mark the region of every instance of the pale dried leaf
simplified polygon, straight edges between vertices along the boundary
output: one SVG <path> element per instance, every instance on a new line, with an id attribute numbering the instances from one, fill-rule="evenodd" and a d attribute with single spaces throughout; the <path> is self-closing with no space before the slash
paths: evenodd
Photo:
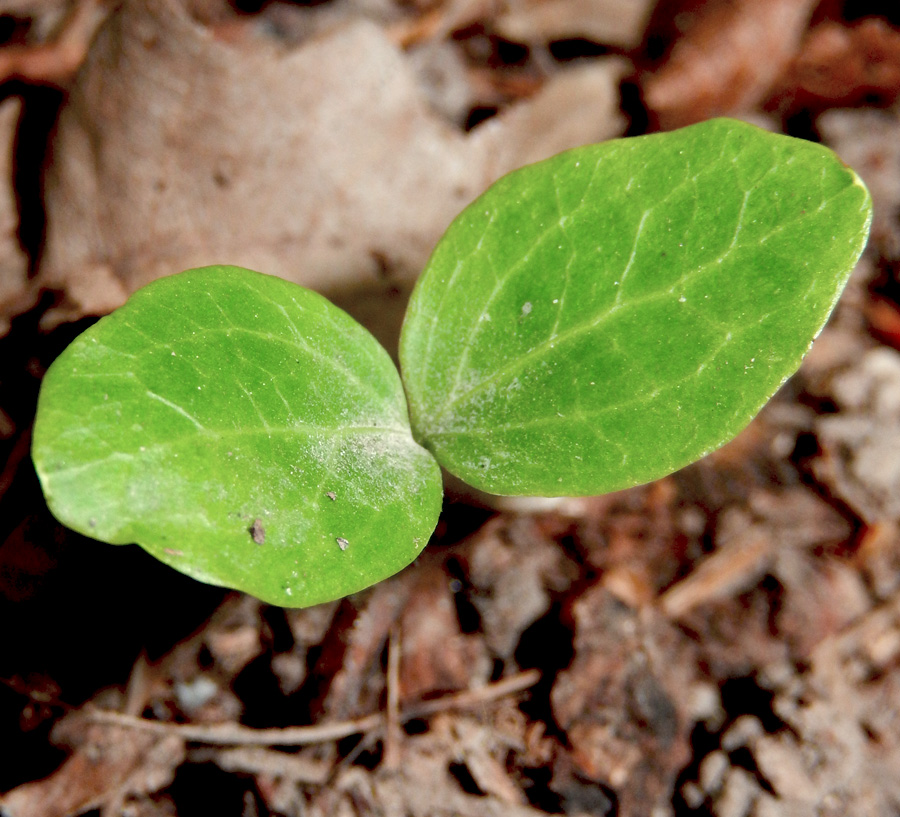
<path id="1" fill-rule="evenodd" d="M 485 151 L 488 171 L 491 180 L 521 166 L 547 158 L 565 149 L 618 136 L 624 131 L 624 121 L 619 111 L 619 83 L 630 69 L 629 61 L 616 57 L 607 57 L 564 70 L 556 74 L 530 99 L 510 108 L 498 116 L 488 120 L 470 135 L 471 147 L 476 156 Z"/>
<path id="2" fill-rule="evenodd" d="M 46 779 L 22 785 L 0 798 L 0 808 L 11 817 L 71 817 L 107 805 L 120 805 L 128 796 L 156 792 L 169 784 L 185 755 L 184 743 L 176 735 L 160 736 L 111 725 L 95 725 L 86 726 L 81 743 L 70 758 L 53 774 Z M 69 731 L 83 729 L 70 723 Z"/>
<path id="3" fill-rule="evenodd" d="M 510 40 L 531 43 L 547 42 L 570 38 L 585 38 L 599 43 L 632 49 L 639 45 L 648 19 L 654 5 L 654 0 L 509 0 L 502 15 L 496 21 L 497 29 Z"/>
<path id="4" fill-rule="evenodd" d="M 342 650 L 340 669 L 333 675 L 322 707 L 324 715 L 339 721 L 362 715 L 377 708 L 380 694 L 384 688 L 384 676 L 379 661 L 390 632 L 410 600 L 416 577 L 415 569 L 409 569 L 378 584 L 355 597 L 355 611 L 345 606 L 345 614 L 352 619 L 352 624 L 346 632 L 337 634 L 341 643 L 326 644 L 325 655 L 328 656 L 328 645 L 333 650 Z"/>
<path id="5" fill-rule="evenodd" d="M 817 0 L 735 0 L 731 2 L 706 3 L 700 5 L 693 23 L 676 42 L 666 61 L 656 70 L 643 76 L 641 81 L 645 103 L 663 129 L 669 129 L 721 115 L 732 115 L 750 110 L 764 100 L 773 83 L 797 50 Z"/>
<path id="6" fill-rule="evenodd" d="M 257 37 L 237 44 L 223 42 L 185 13 L 176 0 L 127 1 L 101 31 L 60 118 L 47 185 L 47 244 L 40 271 L 41 285 L 66 291 L 67 301 L 49 320 L 111 310 L 135 289 L 153 279 L 191 266 L 227 262 L 265 271 L 348 300 L 358 291 L 368 300 L 411 284 L 451 218 L 492 180 L 516 164 L 621 132 L 623 125 L 615 89 L 622 65 L 605 62 L 555 79 L 535 97 L 467 135 L 433 111 L 411 62 L 376 24 L 357 18 L 293 48 Z"/>

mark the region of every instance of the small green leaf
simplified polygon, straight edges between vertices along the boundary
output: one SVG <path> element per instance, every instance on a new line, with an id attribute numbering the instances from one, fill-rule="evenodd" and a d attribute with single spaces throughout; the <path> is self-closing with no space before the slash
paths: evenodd
<path id="1" fill-rule="evenodd" d="M 450 472 L 482 490 L 503 494 L 597 494 L 653 480 L 698 459 L 736 435 L 796 368 L 833 308 L 866 241 L 871 215 L 870 196 L 858 177 L 825 148 L 730 120 L 715 120 L 670 133 L 616 141 L 574 150 L 505 176 L 459 216 L 439 243 L 414 293 L 401 338 L 401 360 L 415 434 Z"/>
<path id="2" fill-rule="evenodd" d="M 442 490 L 439 469 L 432 456 L 413 441 L 399 376 L 387 353 L 359 324 L 318 295 L 277 278 L 232 267 L 209 267 L 162 279 L 137 292 L 126 305 L 85 332 L 50 366 L 40 395 L 32 454 L 51 510 L 63 523 L 89 536 L 115 544 L 138 543 L 157 558 L 204 582 L 245 590 L 266 601 L 287 606 L 304 606 L 350 594 L 398 571 L 419 555 L 437 522 Z"/>

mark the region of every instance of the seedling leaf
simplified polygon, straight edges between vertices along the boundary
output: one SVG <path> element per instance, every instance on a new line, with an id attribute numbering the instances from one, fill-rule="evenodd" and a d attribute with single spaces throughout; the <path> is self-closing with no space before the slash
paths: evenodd
<path id="1" fill-rule="evenodd" d="M 304 606 L 347 595 L 393 574 L 413 560 L 424 547 L 436 523 L 443 494 L 439 469 L 432 456 L 413 441 L 399 376 L 387 353 L 358 323 L 318 295 L 280 279 L 233 267 L 208 267 L 162 279 L 137 292 L 127 304 L 86 331 L 49 368 L 40 395 L 32 454 L 51 510 L 64 524 L 86 535 L 115 544 L 137 543 L 162 561 L 202 581 L 244 590 L 266 601 L 286 606 Z"/>
<path id="2" fill-rule="evenodd" d="M 415 434 L 449 471 L 478 488 L 496 494 L 596 495 L 653 480 L 700 458 L 737 435 L 796 368 L 832 310 L 866 242 L 871 215 L 870 196 L 858 177 L 826 148 L 729 120 L 714 120 L 677 131 L 580 148 L 510 174 L 463 211 L 440 241 L 414 292 L 401 337 L 401 362 Z"/>

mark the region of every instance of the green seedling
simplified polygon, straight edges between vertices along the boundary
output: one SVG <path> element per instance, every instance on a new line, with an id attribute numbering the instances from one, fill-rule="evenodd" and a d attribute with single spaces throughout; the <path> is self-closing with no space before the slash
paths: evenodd
<path id="1" fill-rule="evenodd" d="M 162 561 L 201 581 L 243 590 L 279 606 L 305 606 L 347 595 L 395 573 L 417 557 L 433 532 L 442 503 L 441 466 L 479 490 L 506 495 L 594 495 L 654 480 L 700 458 L 738 434 L 797 367 L 835 305 L 868 237 L 871 197 L 857 176 L 825 148 L 728 120 L 715 120 L 670 133 L 620 140 L 572 150 L 504 177 L 461 213 L 439 242 L 414 291 L 399 342 L 402 379 L 386 351 L 352 318 L 311 291 L 277 278 L 226 265 L 193 270 L 153 282 L 76 339 L 50 368 L 40 393 L 32 454 L 50 509 L 65 525 L 112 544 L 137 543 Z"/>

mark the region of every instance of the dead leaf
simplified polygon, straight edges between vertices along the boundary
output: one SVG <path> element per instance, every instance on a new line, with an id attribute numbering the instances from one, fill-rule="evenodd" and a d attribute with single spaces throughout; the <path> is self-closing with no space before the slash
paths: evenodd
<path id="1" fill-rule="evenodd" d="M 767 107 L 787 116 L 800 110 L 818 111 L 830 107 L 852 107 L 877 97 L 889 106 L 900 96 L 900 31 L 881 18 L 868 17 L 851 26 L 829 21 L 817 25 L 808 32 L 799 51 L 786 67 L 774 87 Z"/>
<path id="2" fill-rule="evenodd" d="M 508 0 L 502 15 L 495 21 L 498 31 L 513 42 L 542 43 L 571 38 L 584 38 L 598 43 L 612 45 L 627 49 L 634 49 L 640 44 L 646 24 L 654 3 L 650 0 Z"/>
<path id="3" fill-rule="evenodd" d="M 333 627 L 323 645 L 323 653 L 316 670 L 330 682 L 321 707 L 322 717 L 343 720 L 377 710 L 379 706 L 379 698 L 385 684 L 384 675 L 379 662 L 390 631 L 409 602 L 416 577 L 416 569 L 408 569 L 355 596 L 356 605 L 345 603 L 340 607 Z"/>
<path id="4" fill-rule="evenodd" d="M 733 115 L 748 112 L 764 100 L 774 82 L 797 51 L 817 0 L 717 0 L 701 4 L 691 19 L 691 24 L 675 42 L 666 60 L 656 69 L 643 73 L 640 79 L 645 103 L 661 129 L 671 129 L 720 115 Z"/>
<path id="5" fill-rule="evenodd" d="M 649 610 L 638 612 L 621 603 L 601 585 L 595 585 L 575 601 L 572 612 L 575 623 L 574 659 L 570 667 L 559 675 L 550 694 L 554 716 L 567 735 L 570 757 L 581 777 L 607 785 L 616 792 L 621 817 L 637 817 L 663 807 L 669 800 L 676 775 L 691 755 L 689 696 L 687 692 L 696 681 L 693 651 L 682 635 L 665 619 Z"/>
<path id="6" fill-rule="evenodd" d="M 321 790 L 303 812 L 310 817 L 365 814 L 374 817 L 393 817 L 398 814 L 413 817 L 543 817 L 545 813 L 525 804 L 524 794 L 509 777 L 505 769 L 504 757 L 511 747 L 505 734 L 491 723 L 470 717 L 441 716 L 435 719 L 430 732 L 406 738 L 402 744 L 403 758 L 396 770 L 377 769 L 371 773 L 359 767 L 344 768 L 328 788 Z M 465 767 L 480 790 L 479 795 L 465 791 L 458 778 L 460 767 Z"/>
<path id="7" fill-rule="evenodd" d="M 411 62 L 377 25 L 362 19 L 351 20 L 295 47 L 257 37 L 237 45 L 225 42 L 188 16 L 177 0 L 126 1 L 101 30 L 60 117 L 46 188 L 47 240 L 39 277 L 42 287 L 66 291 L 67 301 L 48 321 L 111 310 L 138 287 L 158 277 L 200 264 L 231 263 L 265 271 L 351 301 L 354 290 L 371 296 L 412 282 L 452 217 L 493 179 L 525 160 L 545 157 L 562 147 L 603 139 L 623 130 L 616 89 L 623 66 L 617 61 L 600 61 L 589 71 L 563 73 L 532 99 L 467 135 L 431 109 Z"/>
<path id="8" fill-rule="evenodd" d="M 419 573 L 409 601 L 404 607 L 400 621 L 401 653 L 399 681 L 399 698 L 402 703 L 422 698 L 430 693 L 458 690 L 480 685 L 488 680 L 492 667 L 483 639 L 479 636 L 465 635 L 461 632 L 454 600 L 449 587 L 449 576 L 434 562 L 425 564 Z"/>
<path id="9" fill-rule="evenodd" d="M 70 719 L 65 728 L 70 740 L 76 736 L 79 744 L 74 753 L 58 770 L 46 779 L 22 785 L 0 798 L 0 805 L 9 817 L 72 817 L 100 807 L 119 808 L 128 796 L 157 792 L 173 781 L 175 770 L 185 758 L 185 748 L 181 739 L 174 735 L 161 736 L 111 725 L 77 723 Z"/>
<path id="10" fill-rule="evenodd" d="M 504 518 L 499 516 L 474 535 L 462 553 L 467 559 L 472 592 L 471 600 L 479 613 L 485 642 L 493 654 L 505 660 L 512 659 L 524 631 L 548 611 L 551 604 L 551 593 L 562 593 L 577 575 L 577 568 L 568 561 L 557 544 L 542 534 L 536 521 L 533 517 Z"/>

